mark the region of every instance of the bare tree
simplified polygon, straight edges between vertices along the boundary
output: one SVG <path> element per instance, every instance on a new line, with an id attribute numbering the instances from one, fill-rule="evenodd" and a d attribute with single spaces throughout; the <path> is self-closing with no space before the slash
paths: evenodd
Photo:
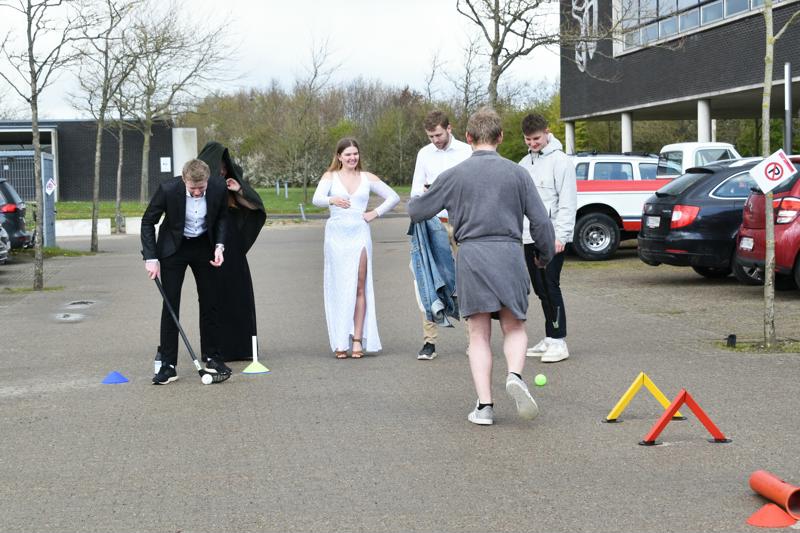
<path id="1" fill-rule="evenodd" d="M 464 58 L 461 73 L 447 73 L 446 76 L 454 88 L 455 99 L 453 105 L 460 119 L 457 130 L 461 133 L 465 130 L 468 116 L 477 109 L 481 102 L 485 101 L 486 93 L 483 85 L 486 73 L 485 67 L 479 63 L 480 43 L 480 37 L 474 35 L 463 48 Z"/>
<path id="2" fill-rule="evenodd" d="M 138 128 L 143 136 L 140 201 L 143 205 L 149 198 L 149 164 L 150 144 L 153 124 L 158 120 L 169 119 L 196 98 L 196 92 L 224 79 L 218 74 L 231 52 L 224 40 L 226 21 L 222 20 L 215 25 L 190 21 L 187 14 L 173 2 L 166 6 L 157 6 L 153 3 L 145 4 L 145 9 L 139 20 L 133 25 L 131 33 L 131 46 L 137 58 L 137 64 L 129 81 L 140 94 L 136 114 Z"/>
<path id="3" fill-rule="evenodd" d="M 41 158 L 42 152 L 39 125 L 39 96 L 55 79 L 57 75 L 75 61 L 76 53 L 73 45 L 81 38 L 80 23 L 75 14 L 76 2 L 72 0 L 1 0 L 0 11 L 6 21 L 15 20 L 14 26 L 25 30 L 25 44 L 19 48 L 12 48 L 12 36 L 10 32 L 3 37 L 1 49 L 3 62 L 10 67 L 8 71 L 0 67 L 0 76 L 30 107 L 34 153 L 34 172 L 36 211 L 34 263 L 34 275 L 33 290 L 44 289 L 43 228 L 44 210 Z"/>
<path id="4" fill-rule="evenodd" d="M 101 154 L 107 114 L 112 101 L 118 94 L 135 67 L 136 57 L 125 45 L 124 23 L 138 2 L 127 0 L 97 0 L 94 6 L 98 8 L 97 12 L 91 10 L 83 12 L 85 45 L 80 54 L 81 64 L 78 78 L 83 98 L 77 107 L 91 113 L 96 120 L 96 128 L 92 208 L 91 252 L 97 252 L 99 248 L 97 225 L 99 215 Z"/>
<path id="5" fill-rule="evenodd" d="M 763 14 L 765 23 L 765 41 L 764 78 L 762 98 L 761 135 L 761 152 L 763 157 L 767 157 L 771 153 L 770 140 L 770 105 L 773 80 L 774 50 L 776 42 L 800 16 L 800 11 L 795 11 L 779 31 L 774 34 L 773 11 L 773 0 L 764 0 Z M 775 343 L 774 300 L 775 242 L 774 238 L 773 195 L 771 191 L 766 194 L 765 201 L 765 260 L 764 289 L 765 309 L 764 324 L 765 346 L 770 347 Z"/>
<path id="6" fill-rule="evenodd" d="M 559 4 L 557 0 L 457 0 L 457 11 L 478 26 L 488 48 L 490 70 L 487 90 L 490 104 L 495 108 L 498 103 L 498 85 L 501 77 L 518 58 L 526 56 L 538 47 L 560 43 L 559 30 L 556 17 L 553 23 L 553 14 L 557 12 Z"/>
<path id="7" fill-rule="evenodd" d="M 435 86 L 436 79 L 444 63 L 441 59 L 438 50 L 431 55 L 429 70 L 425 78 L 425 96 L 428 102 L 434 101 L 436 93 Z"/>

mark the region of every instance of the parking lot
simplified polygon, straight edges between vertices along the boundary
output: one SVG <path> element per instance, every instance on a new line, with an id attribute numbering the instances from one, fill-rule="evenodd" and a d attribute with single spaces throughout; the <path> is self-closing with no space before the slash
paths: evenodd
<path id="1" fill-rule="evenodd" d="M 747 487 L 749 474 L 763 468 L 800 484 L 797 396 L 798 356 L 792 353 L 736 353 L 718 345 L 730 334 L 755 341 L 763 335 L 762 288 L 741 285 L 732 277 L 718 281 L 702 278 L 688 268 L 644 265 L 629 241 L 610 262 L 567 261 L 562 277 L 569 323 L 570 359 L 550 366 L 529 358 L 524 377 L 546 373 L 549 383 L 532 391 L 543 412 L 534 422 L 519 421 L 501 386 L 505 370 L 495 329 L 496 426 L 476 428 L 465 419 L 474 402 L 461 325 L 440 333 L 436 361 L 417 362 L 421 331 L 408 265 L 407 218 L 386 218 L 373 225 L 375 294 L 383 353 L 363 359 L 338 361 L 329 353 L 322 302 L 322 221 L 266 227 L 249 256 L 256 294 L 262 358 L 272 374 L 248 377 L 239 373 L 247 363 L 233 363 L 235 374 L 226 384 L 202 387 L 183 350 L 179 357 L 179 382 L 166 388 L 149 385 L 158 327 L 159 295 L 142 268 L 137 236 L 115 236 L 102 240 L 100 255 L 47 260 L 46 282 L 53 290 L 37 293 L 5 290 L 29 285 L 30 263 L 0 266 L 0 307 L 4 332 L 0 392 L 0 445 L 0 531 L 51 531 L 744 531 L 746 518 L 765 503 Z M 685 387 L 732 443 L 713 445 L 695 417 L 668 425 L 657 448 L 637 445 L 660 415 L 661 407 L 642 390 L 614 426 L 600 422 L 642 370 L 670 399 Z M 800 290 L 777 292 L 775 311 L 778 338 L 800 337 Z M 197 339 L 197 311 L 191 282 L 187 283 L 182 319 L 191 339 Z M 533 341 L 543 336 L 541 312 L 533 296 L 527 331 Z M 131 380 L 122 385 L 100 385 L 104 376 L 115 369 Z M 89 249 L 86 240 L 59 241 L 61 247 Z"/>

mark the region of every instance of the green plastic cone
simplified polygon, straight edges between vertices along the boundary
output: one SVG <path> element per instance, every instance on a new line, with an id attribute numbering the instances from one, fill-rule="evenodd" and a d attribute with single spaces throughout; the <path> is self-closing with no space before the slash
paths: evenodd
<path id="1" fill-rule="evenodd" d="M 254 361 L 246 367 L 243 371 L 244 374 L 261 374 L 268 373 L 271 371 L 266 367 L 257 361 Z"/>

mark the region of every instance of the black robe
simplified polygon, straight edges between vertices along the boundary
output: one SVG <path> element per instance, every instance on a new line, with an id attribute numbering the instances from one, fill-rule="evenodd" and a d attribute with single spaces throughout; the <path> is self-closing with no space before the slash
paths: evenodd
<path id="1" fill-rule="evenodd" d="M 243 177 L 242 168 L 232 161 L 228 149 L 216 142 L 208 142 L 197 157 L 209 165 L 212 176 L 220 176 L 221 164 L 224 160 L 228 173 L 228 178 L 234 178 L 241 185 L 243 197 L 257 209 L 250 209 L 236 202 L 234 193 L 229 191 L 228 225 L 223 264 L 220 268 L 220 282 L 218 298 L 218 316 L 220 321 L 219 356 L 225 361 L 252 359 L 252 342 L 251 337 L 257 335 L 255 301 L 251 275 L 246 255 L 258 236 L 267 216 L 260 196 Z"/>

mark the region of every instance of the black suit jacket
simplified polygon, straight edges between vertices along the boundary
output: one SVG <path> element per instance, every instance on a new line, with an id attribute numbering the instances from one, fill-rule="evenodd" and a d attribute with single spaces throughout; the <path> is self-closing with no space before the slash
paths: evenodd
<path id="1" fill-rule="evenodd" d="M 166 258 L 176 253 L 181 244 L 185 225 L 186 189 L 181 177 L 175 177 L 161 183 L 151 200 L 142 217 L 141 232 L 142 254 L 145 260 Z M 219 177 L 213 177 L 209 179 L 206 195 L 207 212 L 206 216 L 207 234 L 211 248 L 218 243 L 225 243 L 227 220 L 227 188 L 225 182 Z M 164 214 L 164 218 L 156 241 L 155 226 Z"/>

